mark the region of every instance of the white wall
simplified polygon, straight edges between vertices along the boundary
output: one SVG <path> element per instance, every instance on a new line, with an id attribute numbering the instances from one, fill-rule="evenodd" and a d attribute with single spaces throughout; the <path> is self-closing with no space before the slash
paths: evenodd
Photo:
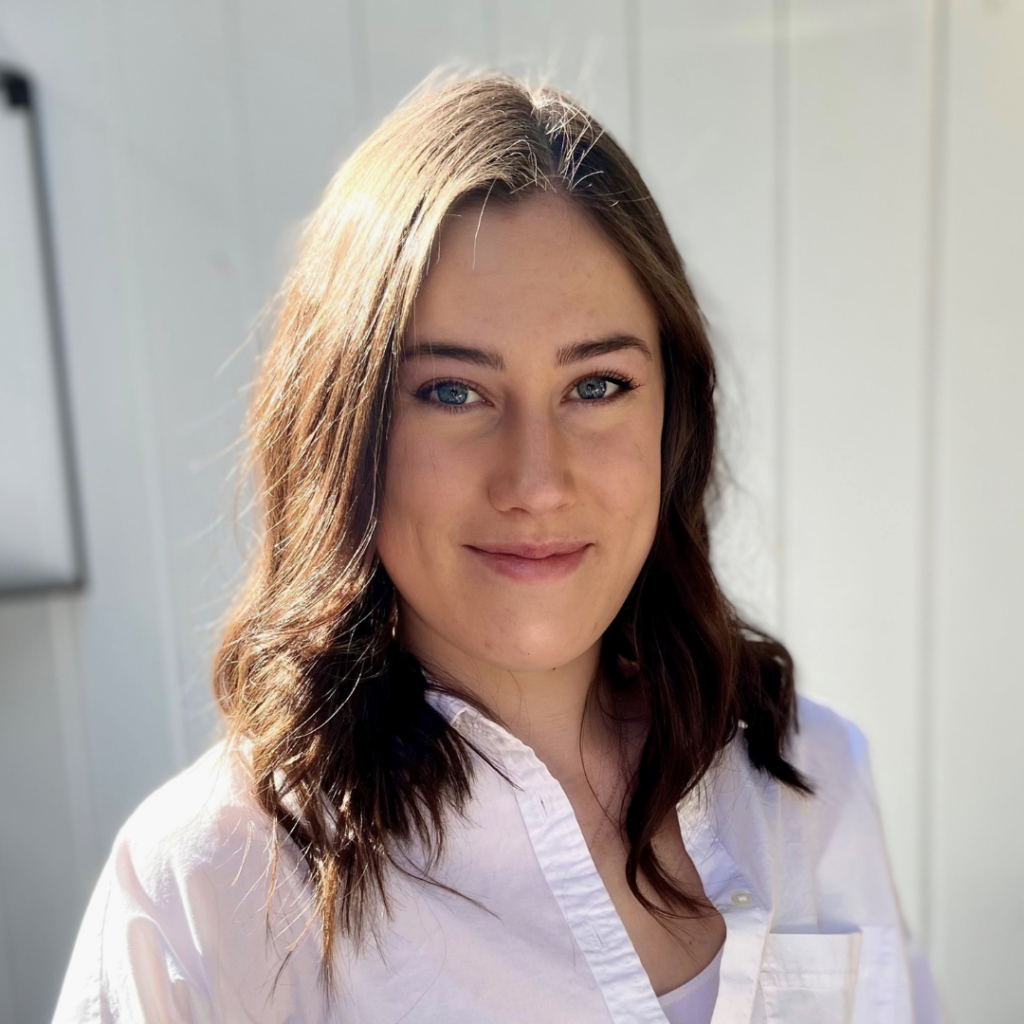
<path id="1" fill-rule="evenodd" d="M 1010 637 L 1024 610 L 1024 400 L 1019 274 L 1024 264 L 1024 5 L 1018 0 L 457 0 L 430 5 L 406 0 L 220 0 L 0 0 L 0 58 L 16 60 L 38 80 L 52 197 L 90 573 L 84 595 L 1 602 L 0 609 L 0 922 L 0 1021 L 48 1021 L 83 907 L 116 829 L 143 797 L 205 749 L 215 723 L 208 679 L 217 621 L 238 567 L 228 525 L 236 438 L 254 353 L 246 335 L 287 265 L 296 231 L 340 160 L 437 62 L 456 59 L 548 71 L 579 94 L 638 160 L 669 220 L 711 323 L 724 374 L 724 424 L 737 486 L 718 536 L 720 570 L 737 600 L 791 644 L 805 688 L 853 716 L 869 733 L 895 870 L 908 918 L 927 945 L 954 1020 L 982 1024 L 1019 1020 L 1013 970 L 1024 955 L 1024 843 L 1015 729 L 1024 712 L 1024 673 Z"/>

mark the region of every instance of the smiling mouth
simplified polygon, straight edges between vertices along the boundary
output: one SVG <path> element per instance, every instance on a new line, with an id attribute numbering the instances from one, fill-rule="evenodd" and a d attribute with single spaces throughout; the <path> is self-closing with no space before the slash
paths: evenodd
<path id="1" fill-rule="evenodd" d="M 549 542 L 538 544 L 518 544 L 477 546 L 465 545 L 486 567 L 506 578 L 523 582 L 546 582 L 564 578 L 576 570 L 592 546 L 589 542 Z"/>

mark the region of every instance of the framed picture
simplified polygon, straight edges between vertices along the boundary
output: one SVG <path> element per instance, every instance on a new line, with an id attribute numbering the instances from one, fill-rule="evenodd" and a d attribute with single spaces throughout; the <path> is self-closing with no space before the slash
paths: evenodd
<path id="1" fill-rule="evenodd" d="M 81 587 L 84 581 L 84 560 L 53 248 L 37 108 L 30 78 L 13 68 L 0 66 L 0 596 L 32 591 Z"/>

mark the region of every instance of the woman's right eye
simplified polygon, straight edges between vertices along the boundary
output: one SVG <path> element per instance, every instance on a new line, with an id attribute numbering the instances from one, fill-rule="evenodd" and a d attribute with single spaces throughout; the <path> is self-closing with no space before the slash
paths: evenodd
<path id="1" fill-rule="evenodd" d="M 435 381 L 425 385 L 416 392 L 417 397 L 426 403 L 441 405 L 453 410 L 469 405 L 476 404 L 482 400 L 480 395 L 466 383 L 455 380 Z"/>

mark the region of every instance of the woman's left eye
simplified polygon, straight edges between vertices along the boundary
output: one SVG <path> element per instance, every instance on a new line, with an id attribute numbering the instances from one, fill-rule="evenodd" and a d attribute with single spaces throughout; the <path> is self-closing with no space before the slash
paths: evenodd
<path id="1" fill-rule="evenodd" d="M 631 388 L 630 382 L 620 378 L 602 375 L 585 378 L 573 385 L 573 392 L 585 401 L 608 399 Z"/>

